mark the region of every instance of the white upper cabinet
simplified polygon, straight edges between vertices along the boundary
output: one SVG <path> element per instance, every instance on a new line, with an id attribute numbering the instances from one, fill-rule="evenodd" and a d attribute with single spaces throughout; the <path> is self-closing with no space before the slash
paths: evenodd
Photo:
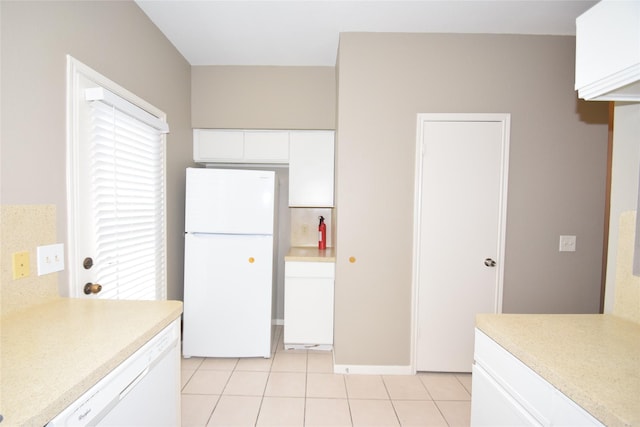
<path id="1" fill-rule="evenodd" d="M 640 0 L 603 0 L 576 18 L 576 65 L 575 88 L 578 92 L 579 97 L 588 100 L 619 101 L 640 101 Z"/>
<path id="2" fill-rule="evenodd" d="M 334 131 L 314 130 L 246 130 L 218 129 L 193 129 L 193 154 L 195 162 L 205 164 L 260 164 L 289 165 L 289 207 L 334 207 Z"/>
<path id="3" fill-rule="evenodd" d="M 334 131 L 291 131 L 289 145 L 289 207 L 334 207 Z"/>
<path id="4" fill-rule="evenodd" d="M 209 129 L 194 129 L 193 144 L 194 161 L 201 163 L 249 163 L 272 164 L 288 164 L 289 146 L 289 131 L 255 130 L 231 130 Z"/>

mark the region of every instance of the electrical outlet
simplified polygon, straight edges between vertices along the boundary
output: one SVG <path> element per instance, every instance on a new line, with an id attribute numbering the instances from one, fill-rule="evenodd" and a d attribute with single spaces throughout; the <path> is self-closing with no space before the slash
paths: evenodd
<path id="1" fill-rule="evenodd" d="M 29 251 L 24 251 L 22 252 L 17 252 L 12 254 L 12 262 L 13 278 L 14 280 L 27 277 L 29 276 L 30 267 L 29 256 Z"/>
<path id="2" fill-rule="evenodd" d="M 560 236 L 559 247 L 559 251 L 562 252 L 575 252 L 576 250 L 576 236 L 572 235 L 562 235 Z"/>
<path id="3" fill-rule="evenodd" d="M 37 247 L 37 260 L 38 276 L 64 270 L 64 244 L 53 244 L 51 245 L 41 246 Z"/>

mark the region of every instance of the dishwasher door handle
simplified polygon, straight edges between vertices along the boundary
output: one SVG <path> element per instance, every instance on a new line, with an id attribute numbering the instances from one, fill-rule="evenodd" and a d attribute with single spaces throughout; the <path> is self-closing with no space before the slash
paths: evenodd
<path id="1" fill-rule="evenodd" d="M 148 374 L 150 367 L 148 366 L 135 378 L 120 392 L 119 396 L 119 400 L 122 400 L 144 377 Z"/>

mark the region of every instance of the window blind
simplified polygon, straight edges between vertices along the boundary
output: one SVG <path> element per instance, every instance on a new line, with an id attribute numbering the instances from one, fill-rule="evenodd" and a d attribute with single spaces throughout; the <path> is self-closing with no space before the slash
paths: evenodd
<path id="1" fill-rule="evenodd" d="M 164 150 L 162 131 L 103 101 L 91 101 L 90 160 L 90 195 L 95 244 L 94 266 L 97 282 L 104 286 L 98 296 L 103 299 L 128 299 L 145 300 L 166 299 L 165 203 Z"/>

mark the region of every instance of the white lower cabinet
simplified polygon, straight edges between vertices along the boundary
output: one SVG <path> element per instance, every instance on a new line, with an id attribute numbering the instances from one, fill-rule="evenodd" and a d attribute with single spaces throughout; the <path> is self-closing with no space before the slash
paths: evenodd
<path id="1" fill-rule="evenodd" d="M 471 426 L 603 426 L 600 422 L 527 366 L 482 332 L 476 329 L 475 336 L 475 346 L 472 382 Z"/>
<path id="2" fill-rule="evenodd" d="M 309 348 L 330 349 L 333 344 L 334 289 L 335 263 L 331 262 L 303 262 L 293 261 L 285 263 L 284 327 L 284 342 L 285 348 Z"/>

